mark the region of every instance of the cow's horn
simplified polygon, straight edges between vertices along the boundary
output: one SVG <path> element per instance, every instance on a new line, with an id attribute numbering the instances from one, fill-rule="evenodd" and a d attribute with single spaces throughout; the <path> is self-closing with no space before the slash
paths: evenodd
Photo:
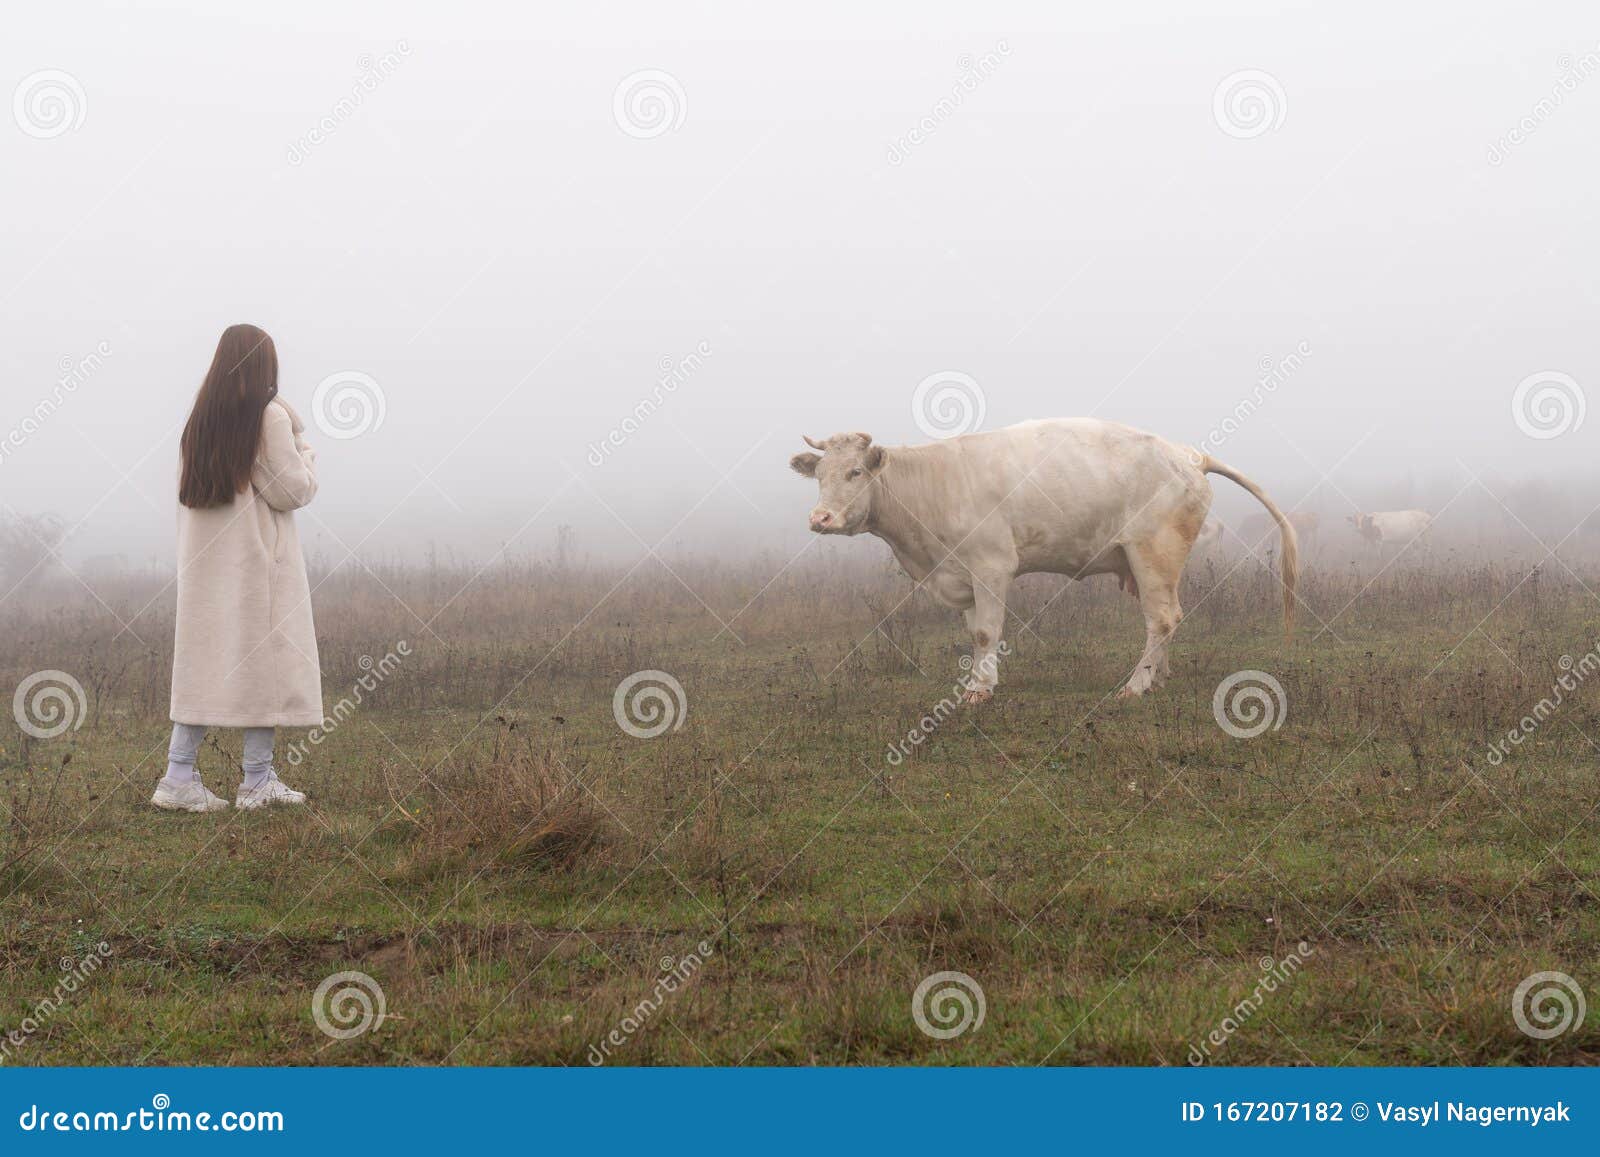
<path id="1" fill-rule="evenodd" d="M 811 438 L 810 436 L 802 435 L 804 441 L 814 449 L 821 451 L 826 451 L 826 445 Z"/>

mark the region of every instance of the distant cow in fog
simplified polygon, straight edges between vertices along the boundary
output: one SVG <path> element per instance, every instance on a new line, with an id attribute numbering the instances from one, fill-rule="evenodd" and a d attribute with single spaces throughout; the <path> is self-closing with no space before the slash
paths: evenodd
<path id="1" fill-rule="evenodd" d="M 1119 424 L 1086 418 L 1037 421 L 913 447 L 879 447 L 867 433 L 845 433 L 806 443 L 821 452 L 794 455 L 792 469 L 819 482 L 820 499 L 810 516 L 810 529 L 822 534 L 872 534 L 886 541 L 904 570 L 945 605 L 962 610 L 973 639 L 973 668 L 962 700 L 979 703 L 993 696 L 1008 588 L 1021 573 L 1057 573 L 1076 579 L 1110 572 L 1139 599 L 1148 630 L 1145 650 L 1121 695 L 1140 696 L 1168 675 L 1167 643 L 1183 615 L 1177 598 L 1181 574 L 1213 500 L 1206 474 L 1221 474 L 1251 492 L 1277 520 L 1282 538 L 1285 629 L 1292 623 L 1297 551 L 1294 528 L 1255 483 L 1206 454 Z"/>
<path id="2" fill-rule="evenodd" d="M 1310 553 L 1314 553 L 1321 524 L 1320 515 L 1313 511 L 1291 511 L 1286 516 L 1294 528 L 1301 545 Z M 1264 515 L 1256 514 L 1245 520 L 1241 529 L 1241 537 L 1251 551 L 1261 550 L 1265 541 L 1274 528 L 1273 520 Z"/>
<path id="3" fill-rule="evenodd" d="M 1388 512 L 1360 513 L 1348 516 L 1348 520 L 1365 540 L 1374 545 L 1408 544 L 1429 530 L 1433 520 L 1433 515 L 1419 509 Z"/>

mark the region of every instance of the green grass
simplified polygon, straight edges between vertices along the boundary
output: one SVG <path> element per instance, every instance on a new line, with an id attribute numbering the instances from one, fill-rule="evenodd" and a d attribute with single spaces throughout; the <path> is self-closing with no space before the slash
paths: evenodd
<path id="1" fill-rule="evenodd" d="M 1260 962 L 1307 948 L 1302 968 L 1212 1052 L 1212 1064 L 1592 1063 L 1600 1059 L 1600 1012 L 1547 1042 L 1518 1031 L 1511 993 L 1529 973 L 1559 969 L 1600 995 L 1600 844 L 1595 841 L 1597 694 L 1586 685 L 1498 768 L 1484 750 L 1549 690 L 1559 654 L 1581 655 L 1600 633 L 1600 606 L 1574 581 L 1529 589 L 1516 570 L 1390 572 L 1362 593 L 1362 576 L 1312 576 L 1298 642 L 1281 646 L 1265 575 L 1195 576 L 1167 688 L 1133 704 L 1110 699 L 1143 637 L 1131 604 L 1100 586 L 1028 585 L 1017 598 L 1013 647 L 996 700 L 954 716 L 898 767 L 886 749 L 952 689 L 962 648 L 957 617 L 914 599 L 872 630 L 905 591 L 876 573 L 789 573 L 745 610 L 777 567 L 732 574 L 679 570 L 738 639 L 669 576 L 644 573 L 610 593 L 614 575 L 490 574 L 448 602 L 471 575 L 384 573 L 386 582 L 431 631 L 363 575 L 335 576 L 316 596 L 329 707 L 361 673 L 355 660 L 410 637 L 415 656 L 285 779 L 312 794 L 308 809 L 198 816 L 159 815 L 145 805 L 165 756 L 165 604 L 133 623 L 148 648 L 122 637 L 98 608 L 11 612 L 6 689 L 35 668 L 67 669 L 92 689 L 89 720 L 57 740 L 0 739 L 8 832 L 0 856 L 0 1028 L 15 1030 L 60 979 L 60 962 L 108 943 L 110 961 L 5 1058 L 8 1063 L 579 1064 L 701 940 L 713 952 L 611 1056 L 628 1064 L 1181 1064 L 1261 980 Z M 1288 694 L 1284 726 L 1251 741 L 1229 737 L 1212 718 L 1211 693 L 1223 676 L 1250 666 L 1275 673 Z M 632 739 L 612 719 L 612 693 L 621 677 L 646 667 L 672 671 L 689 698 L 684 726 L 652 740 Z M 949 1041 L 924 1035 L 910 1015 L 913 989 L 941 969 L 968 973 L 984 991 L 984 1024 Z M 376 1030 L 334 1041 L 313 1022 L 312 991 L 343 969 L 365 971 L 382 986 L 388 1016 Z M 207 783 L 232 795 L 237 732 L 201 756 Z M 150 595 L 133 589 L 112 609 L 131 616 Z"/>

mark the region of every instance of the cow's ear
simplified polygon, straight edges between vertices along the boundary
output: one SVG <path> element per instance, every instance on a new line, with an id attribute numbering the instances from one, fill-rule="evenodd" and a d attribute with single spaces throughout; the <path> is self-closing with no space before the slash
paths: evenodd
<path id="1" fill-rule="evenodd" d="M 814 453 L 800 453 L 793 456 L 790 461 L 790 467 L 797 473 L 806 477 L 814 477 L 816 469 L 821 460 L 820 456 Z"/>
<path id="2" fill-rule="evenodd" d="M 873 445 L 868 450 L 864 460 L 867 469 L 874 472 L 880 469 L 884 461 L 885 453 L 881 446 Z"/>

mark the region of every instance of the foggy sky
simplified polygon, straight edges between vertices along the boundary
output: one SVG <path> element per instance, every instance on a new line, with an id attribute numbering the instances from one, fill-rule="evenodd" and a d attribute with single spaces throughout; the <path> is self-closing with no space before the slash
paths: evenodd
<path id="1" fill-rule="evenodd" d="M 565 522 L 586 551 L 628 558 L 649 546 L 706 553 L 803 545 L 815 488 L 785 468 L 802 435 L 864 429 L 886 444 L 927 441 L 912 412 L 917 384 L 942 371 L 968 375 L 983 396 L 985 429 L 1028 418 L 1093 414 L 1196 443 L 1255 392 L 1265 364 L 1299 361 L 1214 451 L 1289 505 L 1333 471 L 1315 501 L 1336 517 L 1411 485 L 1447 496 L 1470 479 L 1591 478 L 1598 417 L 1558 438 L 1530 438 L 1513 419 L 1512 394 L 1529 375 L 1558 370 L 1592 393 L 1600 378 L 1594 325 L 1600 282 L 1596 131 L 1600 123 L 1600 22 L 1592 5 L 1338 5 L 1130 6 L 818 4 L 762 13 L 739 6 L 649 4 L 571 9 L 289 2 L 225 13 L 213 4 L 29 6 L 9 11 L 0 64 L 10 114 L 0 119 L 0 502 L 19 513 L 53 512 L 76 529 L 70 552 L 171 560 L 177 435 L 222 328 L 248 320 L 275 336 L 285 396 L 310 420 L 317 383 L 342 372 L 367 375 L 383 397 L 382 424 L 345 440 L 313 428 L 322 492 L 300 521 L 307 547 L 330 557 L 546 551 Z M 1268 124 L 1225 127 L 1214 100 L 1226 77 L 1267 73 Z M 67 127 L 17 105 L 28 77 L 67 73 Z M 667 99 L 666 122 L 632 122 L 617 89 L 637 73 Z M 617 446 L 594 452 L 648 397 L 660 401 Z M 663 391 L 663 364 L 694 366 Z"/>

